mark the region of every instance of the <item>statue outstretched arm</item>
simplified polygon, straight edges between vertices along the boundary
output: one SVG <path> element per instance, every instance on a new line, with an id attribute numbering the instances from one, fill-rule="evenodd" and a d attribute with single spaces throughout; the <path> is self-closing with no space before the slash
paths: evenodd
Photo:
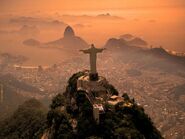
<path id="1" fill-rule="evenodd" d="M 86 53 L 90 53 L 90 50 L 88 49 L 84 50 L 78 50 L 81 52 Z"/>
<path id="2" fill-rule="evenodd" d="M 105 48 L 101 48 L 96 50 L 98 51 L 96 52 L 101 52 L 107 49 Z"/>

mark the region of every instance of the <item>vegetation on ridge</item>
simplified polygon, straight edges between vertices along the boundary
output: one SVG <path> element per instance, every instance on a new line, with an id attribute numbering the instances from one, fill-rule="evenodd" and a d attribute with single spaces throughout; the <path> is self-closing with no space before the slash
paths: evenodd
<path id="1" fill-rule="evenodd" d="M 11 139 L 35 139 L 40 138 L 44 136 L 49 139 L 62 139 L 60 138 L 69 139 L 97 139 L 101 138 L 106 139 L 108 138 L 113 139 L 119 138 L 126 139 L 162 139 L 160 133 L 154 126 L 151 120 L 142 107 L 137 105 L 137 103 L 126 94 L 122 96 L 124 100 L 123 102 L 116 104 L 114 111 L 109 109 L 109 105 L 105 103 L 105 113 L 100 115 L 100 120 L 99 124 L 94 120 L 93 113 L 93 109 L 91 104 L 87 98 L 84 91 L 77 91 L 76 84 L 77 78 L 85 74 L 82 71 L 73 75 L 69 80 L 67 88 L 65 93 L 56 95 L 52 100 L 48 113 L 46 113 L 41 103 L 36 100 L 32 99 L 19 106 L 18 110 L 10 117 L 4 121 L 0 125 L 0 138 Z M 75 111 L 66 108 L 68 105 L 67 101 L 66 94 L 71 93 L 67 91 L 72 91 L 75 97 L 77 103 L 77 107 Z M 107 85 L 107 89 L 113 92 L 110 94 L 115 94 L 119 92 L 111 85 Z"/>

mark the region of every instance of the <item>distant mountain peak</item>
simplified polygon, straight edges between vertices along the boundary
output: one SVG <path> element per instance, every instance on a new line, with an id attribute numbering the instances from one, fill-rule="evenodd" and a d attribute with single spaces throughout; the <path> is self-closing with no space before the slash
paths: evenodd
<path id="1" fill-rule="evenodd" d="M 24 45 L 31 46 L 40 46 L 41 45 L 41 41 L 40 43 L 39 41 L 32 38 L 30 39 L 24 40 L 23 43 Z"/>
<path id="2" fill-rule="evenodd" d="M 133 39 L 129 41 L 130 45 L 137 46 L 146 46 L 148 43 L 144 40 L 138 37 L 137 37 L 133 38 Z"/>
<path id="3" fill-rule="evenodd" d="M 45 43 L 42 43 L 37 40 L 33 39 L 28 39 L 24 41 L 23 40 L 23 44 L 30 46 L 37 46 L 41 47 L 45 46 L 48 47 L 52 46 L 56 48 L 65 48 L 69 49 L 67 48 L 74 49 L 79 49 L 88 47 L 88 43 L 80 37 L 76 36 L 74 31 L 72 27 L 68 26 L 67 26 L 64 31 L 64 35 L 63 37 L 56 40 Z"/>
<path id="4" fill-rule="evenodd" d="M 123 39 L 130 40 L 134 38 L 134 36 L 130 34 L 123 34 L 125 35 L 121 35 L 120 38 Z"/>
<path id="5" fill-rule="evenodd" d="M 72 27 L 68 26 L 65 28 L 64 34 L 64 38 L 73 37 L 75 36 L 74 29 L 73 31 Z"/>

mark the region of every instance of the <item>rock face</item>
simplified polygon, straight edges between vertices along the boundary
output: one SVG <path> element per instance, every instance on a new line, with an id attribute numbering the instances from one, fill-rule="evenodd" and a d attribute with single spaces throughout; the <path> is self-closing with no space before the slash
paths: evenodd
<path id="1" fill-rule="evenodd" d="M 61 138 L 72 139 L 100 138 L 105 139 L 109 138 L 112 139 L 119 138 L 128 139 L 132 138 L 143 139 L 163 139 L 159 132 L 154 126 L 149 117 L 145 114 L 144 109 L 140 106 L 138 106 L 134 99 L 130 99 L 126 93 L 120 98 L 118 91 L 107 81 L 101 85 L 106 89 L 102 91 L 93 91 L 88 87 L 89 89 L 84 88 L 84 86 L 79 84 L 79 80 L 83 80 L 80 78 L 88 75 L 88 71 L 83 71 L 74 74 L 69 80 L 66 89 L 65 93 L 63 95 L 59 94 L 54 98 L 53 98 L 47 118 L 48 127 L 43 134 L 44 139 L 57 139 Z M 96 83 L 101 86 L 98 82 Z"/>

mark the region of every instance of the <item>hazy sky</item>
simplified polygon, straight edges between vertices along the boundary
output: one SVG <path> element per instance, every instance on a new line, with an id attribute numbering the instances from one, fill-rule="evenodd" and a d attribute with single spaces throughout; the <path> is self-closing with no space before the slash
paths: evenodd
<path id="1" fill-rule="evenodd" d="M 18 12 L 27 11 L 54 11 L 83 11 L 109 10 L 115 10 L 122 9 L 120 10 L 131 8 L 135 9 L 136 8 L 153 8 L 172 7 L 185 7 L 185 0 L 0 0 L 0 11 L 3 12 L 20 11 Z"/>
<path id="2" fill-rule="evenodd" d="M 185 40 L 184 38 L 185 34 L 185 30 L 184 26 L 185 22 L 185 0 L 0 0 L 0 14 L 8 13 L 13 14 L 24 16 L 35 16 L 40 15 L 46 17 L 57 17 L 57 19 L 63 21 L 68 24 L 75 27 L 76 23 L 86 27 L 82 28 L 75 28 L 76 32 L 86 40 L 90 42 L 94 42 L 100 46 L 102 46 L 108 38 L 121 35 L 121 34 L 128 33 L 134 34 L 142 37 L 150 42 L 150 44 L 158 46 L 161 45 L 169 49 L 174 50 L 181 51 L 185 52 Z M 66 19 L 60 16 L 56 16 L 56 12 L 60 14 L 72 14 L 70 15 L 79 14 L 77 15 L 85 14 L 87 15 L 92 14 L 96 15 L 104 13 L 109 13 L 112 15 L 122 16 L 125 20 L 119 21 L 113 20 L 109 21 L 105 20 L 96 20 L 92 18 L 93 20 L 79 18 L 77 19 Z M 62 32 L 57 30 L 60 34 Z M 4 28 L 2 25 L 2 31 Z"/>

